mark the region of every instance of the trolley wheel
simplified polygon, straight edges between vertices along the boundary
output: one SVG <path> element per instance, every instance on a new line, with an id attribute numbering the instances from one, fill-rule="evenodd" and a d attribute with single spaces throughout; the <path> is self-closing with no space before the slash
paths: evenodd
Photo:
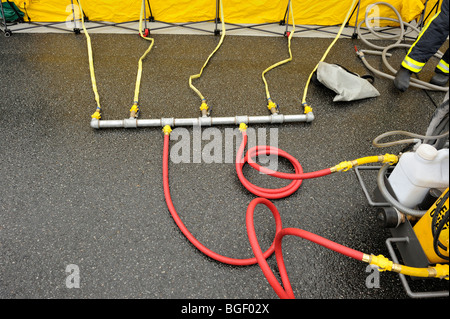
<path id="1" fill-rule="evenodd" d="M 5 30 L 4 33 L 5 37 L 10 37 L 12 35 L 12 31 L 10 30 Z"/>
<path id="2" fill-rule="evenodd" d="M 81 34 L 81 29 L 77 28 L 74 28 L 73 30 L 76 35 Z"/>

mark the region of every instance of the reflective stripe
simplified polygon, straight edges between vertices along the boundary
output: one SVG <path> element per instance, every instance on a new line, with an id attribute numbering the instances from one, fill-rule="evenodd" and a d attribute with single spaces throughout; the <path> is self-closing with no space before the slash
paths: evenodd
<path id="1" fill-rule="evenodd" d="M 445 60 L 440 60 L 439 64 L 437 66 L 438 69 L 445 73 L 449 73 L 449 64 L 444 61 Z"/>
<path id="2" fill-rule="evenodd" d="M 415 42 L 413 44 L 408 51 L 407 55 L 409 55 L 417 43 L 421 38 L 423 34 L 427 31 L 428 27 L 430 26 L 433 21 L 433 20 L 437 18 L 441 12 L 441 10 L 438 11 L 431 19 L 421 31 Z"/>
<path id="3" fill-rule="evenodd" d="M 425 64 L 426 63 L 418 62 L 416 61 L 407 56 L 406 56 L 402 62 L 402 66 L 411 71 L 415 73 L 416 73 L 420 72 Z"/>

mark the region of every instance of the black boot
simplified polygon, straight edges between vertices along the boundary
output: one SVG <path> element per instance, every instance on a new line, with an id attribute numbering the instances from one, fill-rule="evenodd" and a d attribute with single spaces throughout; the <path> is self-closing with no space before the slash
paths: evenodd
<path id="1" fill-rule="evenodd" d="M 394 84 L 396 88 L 403 92 L 407 90 L 409 86 L 410 82 L 410 77 L 412 73 L 411 71 L 403 67 L 400 67 L 400 68 L 397 72 L 396 76 L 394 80 Z"/>
<path id="2" fill-rule="evenodd" d="M 436 71 L 435 74 L 430 81 L 430 84 L 433 84 L 439 86 L 445 86 L 449 80 L 449 74 L 444 73 L 439 71 Z"/>

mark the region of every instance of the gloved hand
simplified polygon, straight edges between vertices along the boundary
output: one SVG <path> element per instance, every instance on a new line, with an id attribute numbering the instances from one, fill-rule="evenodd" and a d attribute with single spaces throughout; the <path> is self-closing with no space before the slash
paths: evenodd
<path id="1" fill-rule="evenodd" d="M 400 68 L 397 72 L 396 76 L 394 80 L 394 84 L 396 88 L 403 92 L 407 90 L 409 86 L 410 82 L 410 78 L 412 73 L 411 71 L 403 67 L 400 67 Z"/>

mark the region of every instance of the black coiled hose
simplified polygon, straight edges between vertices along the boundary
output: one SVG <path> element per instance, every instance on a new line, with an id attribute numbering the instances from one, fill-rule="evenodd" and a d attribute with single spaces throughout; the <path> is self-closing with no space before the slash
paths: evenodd
<path id="1" fill-rule="evenodd" d="M 445 260 L 449 260 L 449 256 L 446 256 L 442 254 L 439 248 L 446 250 L 449 248 L 440 242 L 439 238 L 442 231 L 444 227 L 449 227 L 448 222 L 449 224 L 449 213 L 448 206 L 446 212 L 443 218 L 439 222 L 437 219 L 444 207 L 445 202 L 448 200 L 449 196 L 448 189 L 443 197 L 442 196 L 440 200 L 436 206 L 435 212 L 432 219 L 431 228 L 432 233 L 433 237 L 433 245 L 435 253 L 441 258 Z"/>

